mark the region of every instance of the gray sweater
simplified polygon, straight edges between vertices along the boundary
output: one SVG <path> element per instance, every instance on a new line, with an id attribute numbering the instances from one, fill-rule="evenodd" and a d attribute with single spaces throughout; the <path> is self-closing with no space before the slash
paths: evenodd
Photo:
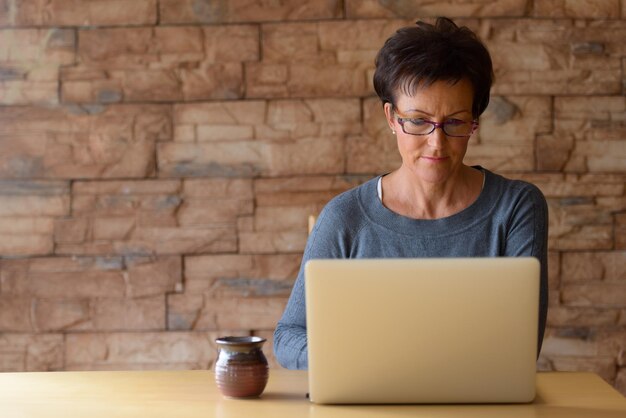
<path id="1" fill-rule="evenodd" d="M 306 245 L 300 270 L 287 305 L 274 333 L 274 351 L 279 364 L 290 369 L 306 369 L 308 365 L 303 265 L 310 259 L 333 258 L 451 257 L 518 256 L 533 256 L 540 260 L 541 270 L 538 354 L 541 347 L 546 321 L 548 298 L 547 267 L 547 240 L 548 218 L 546 201 L 539 189 L 533 185 L 525 182 L 507 179 L 478 166 L 485 174 L 484 188 L 476 201 L 460 212 L 448 217 L 432 220 L 416 220 L 396 214 L 385 207 L 379 199 L 377 191 L 377 177 L 332 199 L 321 212 Z"/>

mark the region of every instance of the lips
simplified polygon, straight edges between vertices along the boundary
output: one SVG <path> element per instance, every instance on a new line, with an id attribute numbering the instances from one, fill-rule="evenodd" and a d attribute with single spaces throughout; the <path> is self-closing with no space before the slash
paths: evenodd
<path id="1" fill-rule="evenodd" d="M 420 158 L 433 162 L 439 162 L 447 160 L 449 157 L 430 156 L 423 156 Z"/>

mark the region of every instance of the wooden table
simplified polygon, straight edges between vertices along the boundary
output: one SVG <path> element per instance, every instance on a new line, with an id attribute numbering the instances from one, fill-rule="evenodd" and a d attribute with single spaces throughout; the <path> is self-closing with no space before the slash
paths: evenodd
<path id="1" fill-rule="evenodd" d="M 323 406 L 311 404 L 305 397 L 308 385 L 306 372 L 271 370 L 269 385 L 260 399 L 244 400 L 222 398 L 215 385 L 213 372 L 208 371 L 151 371 L 0 373 L 0 418 L 26 417 L 30 418 L 49 417 L 148 417 L 200 417 L 204 418 L 255 417 L 321 417 L 447 417 L 514 418 L 519 417 L 626 418 L 626 399 L 598 376 L 590 373 L 538 373 L 537 378 L 537 398 L 533 404 L 523 405 L 403 405 L 381 406 Z"/>

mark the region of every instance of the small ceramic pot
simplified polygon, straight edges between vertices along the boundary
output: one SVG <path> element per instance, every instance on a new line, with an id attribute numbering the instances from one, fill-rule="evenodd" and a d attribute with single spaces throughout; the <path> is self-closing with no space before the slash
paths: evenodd
<path id="1" fill-rule="evenodd" d="M 217 385 L 223 395 L 228 397 L 245 398 L 260 396 L 264 390 L 268 380 L 269 374 L 268 362 L 262 351 L 262 346 L 267 339 L 254 336 L 233 337 L 233 336 L 219 338 L 215 340 L 218 347 L 218 356 L 215 366 L 215 376 Z"/>

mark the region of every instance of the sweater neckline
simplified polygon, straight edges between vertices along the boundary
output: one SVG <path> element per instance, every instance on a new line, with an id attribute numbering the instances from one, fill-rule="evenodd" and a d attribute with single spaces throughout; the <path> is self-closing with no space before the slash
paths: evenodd
<path id="1" fill-rule="evenodd" d="M 377 194 L 380 201 L 383 202 L 382 189 L 382 178 L 387 174 L 383 174 L 377 178 Z M 485 186 L 485 182 L 486 176 L 484 173 L 484 170 L 479 170 L 483 173 L 483 177 L 481 187 L 481 193 Z"/>
<path id="2" fill-rule="evenodd" d="M 416 219 L 397 214 L 384 206 L 378 196 L 377 186 L 382 176 L 378 176 L 365 183 L 359 191 L 358 200 L 361 209 L 369 219 L 373 223 L 401 234 L 410 235 L 417 233 L 421 235 L 433 235 L 440 236 L 457 233 L 470 227 L 488 216 L 494 206 L 494 198 L 497 194 L 496 187 L 497 180 L 494 174 L 480 166 L 473 166 L 484 173 L 484 186 L 476 200 L 466 208 L 450 216 L 436 219 Z"/>

